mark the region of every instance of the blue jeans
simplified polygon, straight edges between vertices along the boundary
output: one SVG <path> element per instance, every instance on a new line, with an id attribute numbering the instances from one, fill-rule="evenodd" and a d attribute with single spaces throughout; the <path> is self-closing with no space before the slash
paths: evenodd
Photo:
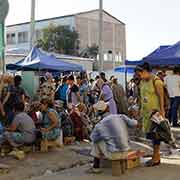
<path id="1" fill-rule="evenodd" d="M 178 112 L 180 105 L 180 96 L 172 98 L 171 97 L 171 101 L 170 116 L 170 121 L 172 121 L 173 125 L 173 126 L 177 126 L 178 118 Z"/>
<path id="2" fill-rule="evenodd" d="M 156 139 L 152 140 L 152 144 L 155 145 L 160 145 L 161 144 L 160 140 L 154 140 Z"/>

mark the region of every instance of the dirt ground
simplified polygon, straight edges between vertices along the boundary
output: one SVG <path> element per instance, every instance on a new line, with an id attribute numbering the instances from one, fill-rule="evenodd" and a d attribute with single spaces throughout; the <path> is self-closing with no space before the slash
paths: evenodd
<path id="1" fill-rule="evenodd" d="M 47 153 L 33 153 L 26 155 L 25 159 L 23 160 L 16 160 L 12 157 L 0 158 L 0 163 L 4 163 L 10 167 L 9 172 L 10 173 L 4 174 L 0 174 L 0 180 L 23 180 L 30 179 L 33 177 L 41 176 L 45 174 L 47 172 L 57 172 L 74 167 L 78 165 L 83 165 L 88 163 L 91 159 L 90 157 L 84 156 L 78 154 L 72 150 L 73 146 L 67 146 L 61 149 L 55 149 Z M 81 144 L 82 148 L 84 145 Z M 80 145 L 74 145 L 76 146 L 74 147 L 78 146 Z"/>

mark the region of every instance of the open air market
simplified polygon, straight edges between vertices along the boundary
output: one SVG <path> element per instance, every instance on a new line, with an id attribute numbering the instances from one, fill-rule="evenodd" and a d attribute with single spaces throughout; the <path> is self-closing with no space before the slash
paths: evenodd
<path id="1" fill-rule="evenodd" d="M 180 41 L 167 45 L 159 44 L 160 40 L 156 40 L 159 47 L 149 45 L 151 51 L 144 51 L 144 56 L 138 60 L 128 59 L 130 51 L 129 40 L 130 23 L 127 18 L 128 29 L 126 34 L 126 24 L 120 20 L 118 16 L 122 15 L 115 6 L 115 1 L 123 10 L 123 1 L 113 0 L 114 4 L 104 0 L 94 0 L 86 5 L 90 4 L 99 5 L 98 9 L 91 10 L 65 15 L 57 8 L 57 13 L 63 15 L 52 17 L 56 6 L 69 7 L 68 3 L 73 4 L 72 0 L 63 1 L 57 0 L 53 7 L 49 9 L 48 0 L 25 0 L 21 3 L 17 0 L 0 0 L 0 180 L 44 180 L 77 179 L 112 180 L 121 179 L 132 180 L 136 177 L 140 180 L 158 180 L 162 178 L 166 180 L 179 180 L 180 158 Z M 18 10 L 29 8 L 29 21 L 18 20 Z M 83 10 L 83 0 L 77 0 L 76 6 Z M 138 0 L 139 10 L 145 8 L 145 4 Z M 124 12 L 124 16 L 133 16 L 127 8 Z M 44 8 L 43 18 L 38 19 L 40 11 Z M 162 4 L 154 9 L 161 11 Z M 170 12 L 174 9 L 168 6 Z M 46 13 L 52 14 L 45 17 Z M 146 36 L 150 35 L 150 29 Z M 177 1 L 176 6 L 180 5 Z"/>

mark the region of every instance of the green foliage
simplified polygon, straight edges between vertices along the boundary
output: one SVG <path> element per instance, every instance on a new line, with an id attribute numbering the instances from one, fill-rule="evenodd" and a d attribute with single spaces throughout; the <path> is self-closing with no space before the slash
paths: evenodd
<path id="1" fill-rule="evenodd" d="M 49 52 L 53 52 L 65 54 L 72 55 L 77 55 L 79 48 L 78 34 L 75 30 L 71 30 L 69 27 L 63 26 L 55 26 L 51 24 L 49 27 L 44 29 L 42 38 L 39 40 L 38 41 L 38 46 L 42 48 L 44 50 Z"/>
<path id="2" fill-rule="evenodd" d="M 95 44 L 91 45 L 93 46 L 86 46 L 88 47 L 84 49 L 80 54 L 81 57 L 89 58 L 93 58 L 96 59 L 98 54 L 99 49 L 97 45 Z"/>

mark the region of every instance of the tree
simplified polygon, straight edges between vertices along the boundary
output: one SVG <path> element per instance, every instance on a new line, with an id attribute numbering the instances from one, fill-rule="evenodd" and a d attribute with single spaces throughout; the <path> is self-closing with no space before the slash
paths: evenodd
<path id="1" fill-rule="evenodd" d="M 91 45 L 93 46 L 86 46 L 88 47 L 84 49 L 80 54 L 81 57 L 88 58 L 93 58 L 94 59 L 93 66 L 93 70 L 96 71 L 98 70 L 98 65 L 97 56 L 99 52 L 99 47 L 95 44 Z"/>
<path id="2" fill-rule="evenodd" d="M 78 32 L 74 31 L 76 30 L 72 30 L 68 27 L 64 26 L 55 26 L 51 24 L 48 28 L 43 29 L 43 34 L 41 39 L 39 40 L 38 41 L 38 46 L 40 47 L 44 50 L 50 52 L 62 53 L 63 54 L 74 55 L 78 54 L 79 47 L 79 43 L 78 36 L 79 38 Z"/>
<path id="3" fill-rule="evenodd" d="M 97 45 L 95 44 L 91 45 L 93 46 L 86 46 L 88 47 L 84 49 L 80 54 L 81 57 L 90 58 L 92 58 L 96 60 L 97 58 L 98 53 L 99 49 Z"/>

